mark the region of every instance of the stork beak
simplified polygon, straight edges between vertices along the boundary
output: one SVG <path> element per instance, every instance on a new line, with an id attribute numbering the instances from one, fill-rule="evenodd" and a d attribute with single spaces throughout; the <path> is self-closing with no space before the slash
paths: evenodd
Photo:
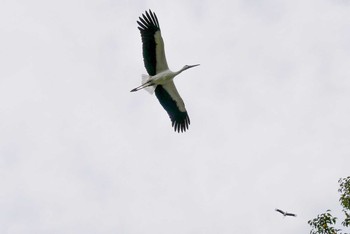
<path id="1" fill-rule="evenodd" d="M 189 68 L 195 67 L 200 65 L 201 64 L 197 64 L 193 65 L 188 65 Z"/>

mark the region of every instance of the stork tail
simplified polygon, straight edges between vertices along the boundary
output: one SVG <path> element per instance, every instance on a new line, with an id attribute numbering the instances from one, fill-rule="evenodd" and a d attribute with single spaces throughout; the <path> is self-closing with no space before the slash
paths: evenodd
<path id="1" fill-rule="evenodd" d="M 147 75 L 143 74 L 142 77 L 142 85 L 139 86 L 131 90 L 130 92 L 134 92 L 139 90 L 144 89 L 151 94 L 153 94 L 155 89 L 155 87 L 150 80 L 151 77 Z"/>
<path id="2" fill-rule="evenodd" d="M 153 94 L 155 90 L 155 86 L 153 85 L 151 85 L 150 79 L 151 77 L 147 75 L 143 74 L 142 75 L 142 84 L 150 83 L 149 84 L 148 86 L 145 86 L 145 90 L 151 94 Z"/>

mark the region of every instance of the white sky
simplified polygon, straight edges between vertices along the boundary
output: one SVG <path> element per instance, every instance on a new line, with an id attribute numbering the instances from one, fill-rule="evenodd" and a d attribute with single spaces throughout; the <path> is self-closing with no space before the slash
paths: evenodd
<path id="1" fill-rule="evenodd" d="M 350 0 L 309 0 L 281 1 L 277 0 L 191 1 L 113 1 L 109 0 L 11 1 L 3 0 L 0 9 L 0 233 L 9 234 L 71 233 L 180 234 L 252 234 L 309 233 L 307 221 L 327 209 L 332 209 L 335 215 L 341 215 L 337 179 L 349 175 L 350 155 Z M 169 118 L 155 97 L 143 91 L 130 93 L 131 89 L 139 85 L 144 68 L 141 53 L 141 41 L 136 21 L 146 9 L 153 9 L 158 17 L 165 43 L 168 63 L 175 71 L 185 64 L 202 64 L 176 77 L 175 83 L 184 100 L 191 119 L 190 130 L 183 134 L 174 133 Z M 274 211 L 275 207 L 297 213 L 298 218 L 284 218 Z"/>

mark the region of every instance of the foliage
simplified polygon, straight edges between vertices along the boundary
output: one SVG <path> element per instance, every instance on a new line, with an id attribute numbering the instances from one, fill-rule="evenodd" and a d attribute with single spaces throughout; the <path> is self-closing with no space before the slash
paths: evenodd
<path id="1" fill-rule="evenodd" d="M 336 224 L 336 222 L 337 218 L 332 216 L 329 212 L 331 211 L 327 209 L 326 213 L 321 214 L 312 220 L 309 220 L 308 223 L 313 229 L 310 232 L 310 234 L 334 234 L 338 233 L 339 229 L 336 229 L 332 226 Z"/>
<path id="2" fill-rule="evenodd" d="M 336 224 L 338 218 L 331 215 L 330 210 L 327 210 L 326 213 L 323 213 L 319 215 L 315 218 L 311 220 L 308 221 L 308 224 L 313 228 L 310 232 L 310 234 L 341 234 L 341 229 L 337 229 L 333 226 Z M 343 208 L 343 211 L 345 215 L 345 218 L 342 224 L 345 228 L 350 226 L 350 176 L 348 177 L 339 179 L 339 183 L 340 187 L 338 191 L 340 194 L 340 200 L 339 198 L 340 203 Z M 347 233 L 342 233 L 345 234 Z"/>
<path id="3" fill-rule="evenodd" d="M 346 217 L 344 221 L 342 223 L 343 226 L 348 227 L 350 226 L 350 176 L 348 177 L 339 179 L 339 181 L 340 187 L 338 191 L 341 195 L 339 200 L 343 208 L 343 211 Z"/>

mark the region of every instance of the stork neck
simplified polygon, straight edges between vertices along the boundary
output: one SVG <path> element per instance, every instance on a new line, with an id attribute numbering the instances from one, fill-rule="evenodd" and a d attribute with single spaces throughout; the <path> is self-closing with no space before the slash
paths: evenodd
<path id="1" fill-rule="evenodd" d="M 177 75 L 181 73 L 188 68 L 183 67 L 183 68 L 176 72 L 174 73 Z"/>

